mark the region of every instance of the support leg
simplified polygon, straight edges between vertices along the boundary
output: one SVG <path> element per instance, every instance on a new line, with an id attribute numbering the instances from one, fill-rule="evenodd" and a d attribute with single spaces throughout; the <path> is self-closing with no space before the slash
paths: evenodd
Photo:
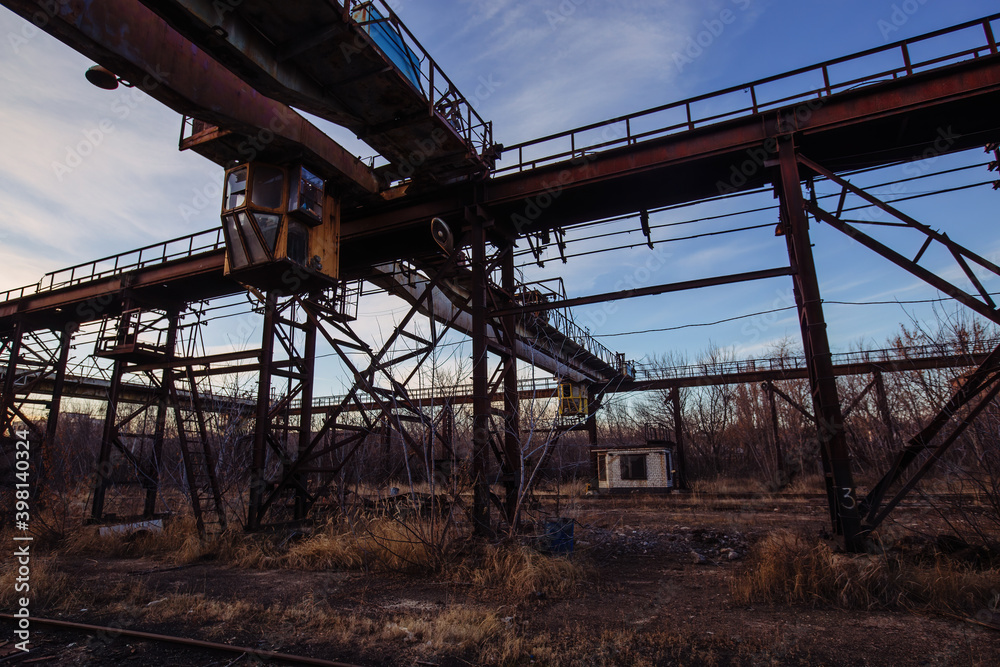
<path id="1" fill-rule="evenodd" d="M 508 524 L 512 530 L 517 528 L 518 520 L 516 510 L 521 489 L 520 466 L 521 449 L 520 444 L 519 417 L 520 403 L 517 373 L 517 361 L 515 355 L 511 354 L 503 357 L 504 389 L 504 447 L 505 511 Z M 513 247 L 507 247 L 505 251 L 502 267 L 502 289 L 513 298 L 516 287 L 514 264 Z M 507 343 L 512 350 L 515 346 L 514 340 L 516 321 L 515 315 L 506 315 L 503 320 L 503 329 L 507 334 Z"/>
<path id="2" fill-rule="evenodd" d="M 776 464 L 776 474 L 779 487 L 783 487 L 787 482 L 787 474 L 785 466 L 785 460 L 781 445 L 779 425 L 776 405 L 774 385 L 769 381 L 764 383 L 764 387 L 767 395 L 770 411 L 771 435 Z"/>
<path id="3" fill-rule="evenodd" d="M 68 325 L 64 329 L 61 336 L 59 353 L 55 373 L 52 393 L 50 399 L 46 430 L 42 449 L 49 452 L 54 445 L 61 407 L 61 400 L 64 387 L 66 371 L 71 345 L 72 337 L 76 330 L 76 325 Z"/>
<path id="4" fill-rule="evenodd" d="M 683 490 L 688 490 L 688 485 L 683 437 L 683 420 L 680 399 L 680 388 L 674 388 L 671 392 L 670 397 L 672 408 L 673 417 L 674 437 L 676 445 L 677 488 Z"/>
<path id="5" fill-rule="evenodd" d="M 113 442 L 116 436 L 116 426 L 119 394 L 124 364 L 121 360 L 115 360 L 113 369 L 105 415 L 101 444 L 96 469 L 96 482 L 92 506 L 91 518 L 94 522 L 103 520 L 106 491 L 109 485 L 112 471 L 111 456 Z"/>
<path id="6" fill-rule="evenodd" d="M 263 504 L 266 491 L 266 458 L 267 440 L 270 428 L 270 400 L 272 361 L 274 346 L 274 336 L 277 296 L 274 292 L 269 292 L 266 298 L 262 336 L 260 368 L 259 373 L 251 472 L 247 524 L 247 530 L 258 530 L 262 523 Z"/>
<path id="7" fill-rule="evenodd" d="M 11 409 L 14 403 L 15 383 L 23 333 L 23 322 L 17 322 L 9 344 L 9 357 L 2 392 L 0 396 L 0 434 L 5 433 L 14 421 Z"/>
<path id="8" fill-rule="evenodd" d="M 891 446 L 896 440 L 896 432 L 889 407 L 886 389 L 883 376 L 881 372 L 876 372 L 874 375 L 876 403 L 879 414 L 886 431 L 886 443 Z"/>
<path id="9" fill-rule="evenodd" d="M 297 450 L 297 458 L 304 457 L 312 436 L 312 419 L 313 381 L 315 366 L 317 335 L 317 327 L 315 322 L 307 318 L 304 324 L 305 332 L 304 348 L 302 358 L 301 396 Z M 308 474 L 299 474 L 297 480 L 294 514 L 296 520 L 305 519 L 310 505 L 307 492 L 308 486 Z"/>
<path id="10" fill-rule="evenodd" d="M 795 271 L 795 295 L 798 308 L 818 430 L 819 446 L 824 457 L 827 470 L 827 485 L 834 530 L 843 537 L 845 546 L 850 552 L 859 548 L 860 520 L 838 393 L 824 317 L 801 188 L 794 143 L 789 136 L 779 140 L 780 179 L 778 188 L 790 260 Z"/>
<path id="11" fill-rule="evenodd" d="M 491 532 L 489 509 L 489 488 L 486 466 L 489 449 L 489 425 L 490 407 L 487 341 L 486 281 L 485 260 L 486 246 L 484 223 L 480 215 L 473 214 L 470 221 L 472 225 L 471 239 L 472 251 L 472 308 L 473 328 L 472 333 L 473 433 L 472 453 L 473 499 L 473 520 L 475 534 L 487 537 Z"/>
<path id="12" fill-rule="evenodd" d="M 150 485 L 147 489 L 143 513 L 143 517 L 152 517 L 155 513 L 155 509 L 159 483 L 160 467 L 165 436 L 167 414 L 169 407 L 169 399 L 173 382 L 173 369 L 166 368 L 162 372 L 160 378 L 160 385 L 157 401 L 157 410 L 153 436 L 151 468 L 148 472 L 150 479 Z M 168 312 L 168 324 L 166 344 L 167 355 L 166 361 L 173 360 L 175 352 L 177 329 L 180 315 L 177 311 Z"/>

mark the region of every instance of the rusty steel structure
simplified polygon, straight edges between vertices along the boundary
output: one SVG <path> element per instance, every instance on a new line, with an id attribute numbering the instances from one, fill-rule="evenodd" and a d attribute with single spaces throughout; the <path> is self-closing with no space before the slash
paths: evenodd
<path id="1" fill-rule="evenodd" d="M 42 12 L 44 30 L 183 115 L 180 144 L 227 169 L 227 201 L 236 207 L 222 227 L 48 274 L 36 284 L 0 292 L 1 431 L 8 434 L 17 419 L 52 444 L 64 395 L 101 398 L 107 404 L 90 518 L 96 522 L 155 516 L 163 507 L 159 467 L 168 419 L 176 425 L 191 504 L 203 534 L 223 529 L 227 520 L 210 431 L 241 427 L 247 452 L 247 529 L 305 521 L 369 434 L 393 431 L 403 440 L 409 457 L 429 463 L 442 452 L 454 458 L 450 405 L 472 404 L 472 522 L 478 534 L 492 533 L 494 506 L 509 526 L 519 521 L 521 401 L 556 392 L 557 384 L 523 386 L 517 370 L 522 363 L 583 387 L 588 409 L 558 427 L 595 433 L 602 398 L 615 392 L 671 390 L 679 445 L 679 388 L 733 382 L 764 382 L 773 409 L 778 379 L 809 378 L 813 405 L 797 406 L 815 422 L 833 529 L 856 550 L 1000 390 L 1000 349 L 838 356 L 831 352 L 810 233 L 810 220 L 825 223 L 995 323 L 1000 313 L 978 276 L 1000 267 L 845 179 L 845 172 L 888 165 L 933 151 L 939 154 L 992 145 L 1000 134 L 1000 58 L 994 33 L 999 14 L 824 63 L 504 148 L 481 117 L 383 0 L 302 3 L 110 0 L 100 3 L 47 3 L 30 0 L 4 0 L 3 4 L 28 20 Z M 565 229 L 614 216 L 637 215 L 650 246 L 649 211 L 761 188 L 774 191 L 788 263 L 751 271 L 585 296 L 547 295 L 517 279 L 514 247 L 522 240 L 534 256 L 553 239 L 563 257 Z M 593 303 L 778 278 L 791 278 L 805 357 L 786 368 L 750 362 L 714 368 L 643 371 L 572 323 L 568 308 Z M 902 447 L 894 464 L 870 493 L 858 498 L 843 424 L 845 411 L 836 381 L 839 375 L 870 373 L 885 423 L 892 429 L 881 372 L 976 365 L 927 427 Z M 195 346 L 203 305 L 242 293 L 260 322 L 259 347 L 207 356 Z M 472 344 L 471 382 L 445 399 L 413 386 L 413 379 L 448 334 L 467 336 Z M 377 350 L 357 331 L 356 304 L 362 282 L 404 299 L 409 308 Z M 922 240 L 921 251 L 911 259 L 865 233 L 844 213 L 848 196 L 879 209 Z M 304 206 L 299 181 L 283 186 L 287 209 L 261 204 L 267 182 L 239 166 L 272 164 L 326 194 Z M 379 152 L 378 163 L 357 160 L 291 106 L 348 128 Z M 351 383 L 346 394 L 328 399 L 315 396 L 315 366 L 319 347 L 338 360 Z M 105 377 L 69 372 L 70 347 L 81 329 L 96 330 L 94 355 L 111 368 Z M 225 418 L 209 385 L 217 377 L 254 377 L 257 390 L 237 401 L 238 418 Z M 948 252 L 975 289 L 969 290 L 919 264 L 934 244 Z M 142 508 L 116 506 L 115 487 L 137 479 L 144 493 Z M 336 264 L 298 252 L 306 237 L 332 251 Z M 816 195 L 817 180 L 841 188 L 836 207 Z M 949 46 L 947 54 L 921 59 L 912 54 L 938 39 Z M 896 64 L 870 71 L 871 56 Z M 29 413 L 46 415 L 44 429 Z M 489 476 L 491 456 L 500 473 Z"/>

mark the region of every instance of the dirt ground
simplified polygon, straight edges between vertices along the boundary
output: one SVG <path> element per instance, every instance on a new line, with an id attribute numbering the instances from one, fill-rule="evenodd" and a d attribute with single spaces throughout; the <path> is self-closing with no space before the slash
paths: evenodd
<path id="1" fill-rule="evenodd" d="M 534 594 L 518 598 L 445 575 L 428 577 L 396 573 L 239 569 L 208 561 L 178 567 L 158 559 L 59 558 L 57 569 L 72 574 L 75 587 L 96 591 L 127 587 L 140 602 L 135 609 L 151 609 L 170 596 L 189 596 L 199 604 L 218 603 L 214 616 L 194 610 L 166 615 L 160 620 L 106 603 L 79 610 L 37 615 L 197 638 L 360 665 L 442 665 L 495 664 L 489 654 L 458 638 L 429 641 L 413 627 L 414 619 L 439 617 L 447 610 L 479 610 L 521 646 L 496 660 L 519 664 L 618 665 L 1000 665 L 1000 632 L 954 617 L 899 611 L 850 612 L 821 604 L 809 606 L 735 604 L 730 592 L 730 578 L 743 567 L 750 543 L 772 530 L 787 528 L 819 536 L 828 524 L 822 500 L 794 500 L 688 504 L 669 497 L 657 499 L 579 499 L 560 508 L 560 515 L 575 518 L 575 558 L 589 573 L 575 591 L 565 596 Z M 261 663 L 255 656 L 228 655 L 104 635 L 70 632 L 35 626 L 31 653 L 5 655 L 0 644 L 0 663 L 59 665 L 235 665 Z M 902 510 L 896 521 L 920 531 L 930 519 L 919 507 Z M 297 613 L 274 614 L 275 609 L 298 609 Z M 348 617 L 355 628 L 340 627 Z"/>

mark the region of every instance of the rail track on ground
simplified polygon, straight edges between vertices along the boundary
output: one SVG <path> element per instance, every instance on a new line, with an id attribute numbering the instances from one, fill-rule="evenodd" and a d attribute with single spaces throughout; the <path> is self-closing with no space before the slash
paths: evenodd
<path id="1" fill-rule="evenodd" d="M 67 632 L 90 634 L 109 639 L 123 638 L 198 649 L 214 653 L 235 654 L 240 657 L 247 656 L 252 662 L 280 665 L 307 665 L 321 667 L 361 667 L 355 664 L 240 646 L 171 635 L 167 635 L 117 627 L 89 624 L 48 618 L 30 617 L 30 624 L 51 628 Z M 17 619 L 12 614 L 1 613 L 0 618 L 17 623 Z M 28 660 L 43 660 L 48 656 L 36 656 Z"/>

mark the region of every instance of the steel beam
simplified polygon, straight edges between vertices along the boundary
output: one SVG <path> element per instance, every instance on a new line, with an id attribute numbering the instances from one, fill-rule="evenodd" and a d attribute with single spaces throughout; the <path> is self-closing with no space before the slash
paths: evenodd
<path id="1" fill-rule="evenodd" d="M 681 408 L 680 393 L 680 387 L 674 387 L 669 394 L 669 399 L 672 409 L 674 437 L 676 446 L 676 464 L 677 471 L 676 480 L 677 488 L 684 490 L 688 489 L 688 483 L 686 467 L 686 462 L 683 431 L 683 417 Z"/>
<path id="2" fill-rule="evenodd" d="M 522 491 L 521 467 L 520 404 L 517 370 L 517 358 L 514 353 L 502 356 L 504 392 L 504 419 L 503 462 L 502 471 L 504 475 L 505 493 L 504 506 L 508 525 L 512 531 L 516 531 L 519 521 L 518 513 L 519 497 Z M 513 298 L 517 287 L 514 263 L 514 246 L 510 245 L 502 250 L 503 256 L 501 267 L 502 288 L 506 297 Z M 514 315 L 509 315 L 502 318 L 501 323 L 509 349 L 514 347 L 516 336 L 516 319 Z"/>
<path id="3" fill-rule="evenodd" d="M 929 71 L 783 107 L 762 113 L 672 134 L 523 171 L 501 174 L 485 183 L 483 204 L 491 208 L 499 225 L 506 225 L 520 234 L 636 212 L 766 186 L 766 170 L 762 162 L 776 158 L 776 138 L 788 131 L 782 119 L 791 118 L 802 143 L 801 147 L 811 158 L 836 170 L 865 168 L 919 157 L 929 148 L 940 154 L 943 119 L 947 119 L 955 136 L 943 149 L 947 153 L 984 145 L 995 138 L 1000 130 L 1000 119 L 989 111 L 1000 102 L 1000 55 L 986 55 Z M 377 210 L 346 213 L 341 232 L 345 241 L 381 231 L 402 234 L 403 230 L 424 228 L 430 215 L 459 218 L 462 207 L 472 201 L 472 188 L 442 190 L 426 197 Z M 743 164 L 749 164 L 749 177 L 739 171 Z"/>
<path id="4" fill-rule="evenodd" d="M 271 384 L 273 365 L 277 292 L 269 291 L 266 296 L 261 343 L 261 367 L 259 372 L 250 481 L 249 502 L 247 521 L 247 530 L 259 530 L 263 522 L 264 499 L 268 484 L 266 477 L 266 465 L 267 443 L 270 434 L 271 422 L 270 414 L 271 408 Z"/>
<path id="5" fill-rule="evenodd" d="M 159 490 L 160 474 L 160 468 L 166 432 L 166 423 L 173 383 L 173 371 L 172 367 L 165 365 L 160 374 L 160 386 L 157 390 L 157 409 L 153 435 L 152 454 L 153 459 L 150 473 L 151 479 L 149 488 L 147 489 L 143 513 L 143 517 L 151 517 L 155 514 L 156 502 Z M 166 339 L 167 360 L 168 362 L 175 356 L 178 327 L 180 316 L 178 310 L 167 313 L 168 323 Z"/>
<path id="6" fill-rule="evenodd" d="M 39 24 L 43 30 L 125 79 L 147 94 L 179 113 L 192 116 L 244 135 L 241 152 L 236 147 L 229 159 L 234 160 L 281 148 L 293 154 L 303 153 L 324 176 L 357 193 L 371 195 L 379 192 L 383 186 L 375 172 L 288 106 L 263 95 L 171 28 L 166 22 L 140 3 L 133 0 L 103 0 L 97 3 L 65 2 L 52 3 L 41 0 L 4 0 L 3 4 L 30 22 L 37 16 L 47 17 Z"/>
<path id="7" fill-rule="evenodd" d="M 13 418 L 12 409 L 14 405 L 15 395 L 16 377 L 24 329 L 24 321 L 19 319 L 14 326 L 13 331 L 7 341 L 9 356 L 5 373 L 2 395 L 0 395 L 0 435 L 12 428 Z"/>
<path id="8" fill-rule="evenodd" d="M 296 460 L 302 459 L 306 454 L 312 435 L 312 410 L 317 338 L 317 324 L 307 317 L 303 324 L 304 332 L 303 350 L 301 358 L 303 378 L 300 382 L 302 388 L 300 394 L 302 408 L 298 416 L 299 421 Z M 295 502 L 293 519 L 304 521 L 312 504 L 308 496 L 308 475 L 298 475 L 295 479 Z"/>
<path id="9" fill-rule="evenodd" d="M 774 385 L 770 380 L 762 384 L 765 389 L 770 410 L 770 421 L 772 442 L 775 458 L 778 487 L 783 488 L 787 482 L 787 476 L 784 455 L 782 451 Z"/>
<path id="10" fill-rule="evenodd" d="M 43 444 L 43 450 L 51 452 L 54 446 L 55 438 L 57 432 L 62 399 L 65 382 L 66 372 L 73 335 L 76 330 L 75 325 L 67 325 L 61 333 L 58 357 L 56 362 L 52 393 L 49 403 L 46 429 Z"/>
<path id="11" fill-rule="evenodd" d="M 489 536 L 493 533 L 490 521 L 490 493 L 486 467 L 489 444 L 490 401 L 487 338 L 487 321 L 486 292 L 487 288 L 485 220 L 476 211 L 470 210 L 472 282 L 471 286 L 472 336 L 473 435 L 472 442 L 473 514 L 474 533 L 481 536 Z"/>
<path id="12" fill-rule="evenodd" d="M 500 308 L 490 314 L 496 317 L 502 317 L 508 315 L 521 315 L 535 311 L 559 309 L 604 302 L 715 286 L 792 275 L 793 270 L 787 266 L 769 269 L 716 277 L 671 283 L 559 300 L 529 305 Z"/>
<path id="13" fill-rule="evenodd" d="M 608 378 L 617 374 L 612 368 L 575 342 L 567 338 L 550 326 L 542 324 L 536 332 L 515 322 L 513 349 L 519 359 L 559 377 L 565 377 L 577 382 Z M 371 279 L 374 284 L 412 304 L 420 304 L 420 312 L 433 317 L 439 322 L 448 323 L 456 330 L 471 336 L 473 319 L 466 297 L 442 286 L 431 286 L 429 279 L 419 275 L 404 275 L 399 264 L 373 267 L 378 276 Z M 503 328 L 491 317 L 486 326 L 487 344 L 496 354 L 505 354 L 509 348 L 503 337 Z"/>
<path id="14" fill-rule="evenodd" d="M 111 462 L 111 453 L 114 441 L 118 438 L 116 425 L 118 405 L 118 398 L 124 367 L 124 362 L 117 358 L 114 362 L 109 389 L 99 453 L 95 468 L 95 486 L 91 509 L 91 521 L 100 522 L 104 519 L 106 493 L 111 481 L 111 476 L 113 469 Z"/>
<path id="15" fill-rule="evenodd" d="M 794 290 L 800 321 L 818 430 L 818 442 L 824 461 L 831 515 L 836 533 L 842 536 L 847 551 L 860 550 L 860 520 L 838 392 L 826 327 L 801 188 L 795 145 L 790 135 L 779 140 L 779 175 L 776 187 L 781 203 L 782 218 L 791 265 L 795 267 Z"/>

